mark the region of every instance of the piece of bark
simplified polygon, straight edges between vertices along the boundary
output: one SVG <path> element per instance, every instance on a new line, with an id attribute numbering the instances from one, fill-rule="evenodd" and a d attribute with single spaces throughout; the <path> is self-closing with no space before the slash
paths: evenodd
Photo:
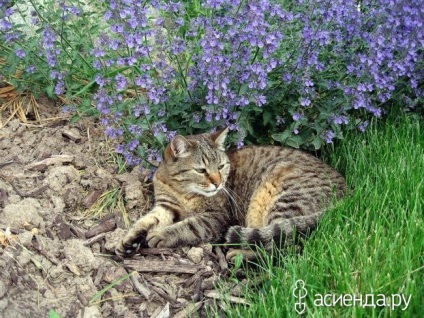
<path id="1" fill-rule="evenodd" d="M 50 228 L 46 228 L 46 234 L 48 238 L 53 239 L 55 238 L 55 236 L 53 232 Z"/>
<path id="2" fill-rule="evenodd" d="M 44 185 L 35 190 L 31 192 L 23 192 L 13 183 L 15 182 L 10 182 L 11 185 L 15 192 L 21 197 L 35 197 L 43 193 L 48 187 L 48 185 Z"/>
<path id="3" fill-rule="evenodd" d="M 105 238 L 106 234 L 107 233 L 101 233 L 97 235 L 86 240 L 83 244 L 85 246 L 90 246 L 97 242 L 98 242 Z"/>
<path id="4" fill-rule="evenodd" d="M 85 239 L 86 238 L 85 233 L 85 231 L 77 226 L 73 225 L 74 224 L 69 224 L 71 232 L 72 233 L 77 237 L 81 239 Z"/>
<path id="5" fill-rule="evenodd" d="M 78 291 L 77 296 L 80 302 L 85 306 L 87 306 L 89 303 L 88 299 L 86 298 L 82 292 L 82 290 L 80 286 L 78 284 L 77 287 Z"/>
<path id="6" fill-rule="evenodd" d="M 162 308 L 159 307 L 152 315 L 151 318 L 168 318 L 170 316 L 169 303 L 166 303 L 164 307 Z"/>
<path id="7" fill-rule="evenodd" d="M 11 228 L 7 226 L 3 225 L 0 225 L 0 230 L 5 231 L 10 231 L 11 234 L 16 234 L 14 235 L 22 233 L 27 232 L 27 231 L 23 229 L 19 229 Z"/>
<path id="8" fill-rule="evenodd" d="M 71 140 L 76 142 L 76 143 L 80 142 L 82 138 L 78 131 L 64 128 L 62 131 L 62 136 L 67 138 Z"/>
<path id="9" fill-rule="evenodd" d="M 193 294 L 191 298 L 193 302 L 200 300 L 201 292 L 201 288 L 202 282 L 204 279 L 204 277 L 202 275 L 196 282 L 195 288 L 194 289 Z"/>
<path id="10" fill-rule="evenodd" d="M 199 271 L 189 278 L 184 282 L 184 288 L 187 288 L 200 279 L 200 277 L 204 275 L 207 271 L 205 270 L 199 270 Z"/>
<path id="11" fill-rule="evenodd" d="M 111 216 L 106 217 L 101 220 L 99 224 L 90 229 L 91 230 L 86 231 L 85 236 L 87 239 L 93 237 L 102 233 L 105 233 L 113 230 L 116 226 L 114 215 L 109 215 Z"/>
<path id="12" fill-rule="evenodd" d="M 204 290 L 216 288 L 216 287 L 219 282 L 221 278 L 218 276 L 213 277 L 209 278 L 211 279 L 203 280 L 202 283 L 201 289 Z"/>
<path id="13" fill-rule="evenodd" d="M 31 171 L 43 171 L 47 169 L 47 167 L 52 165 L 59 164 L 70 163 L 74 160 L 74 156 L 68 155 L 54 155 L 49 158 L 44 159 L 42 160 L 28 165 L 26 168 Z"/>
<path id="14" fill-rule="evenodd" d="M 68 262 L 70 263 L 65 263 L 65 267 L 71 272 L 77 276 L 81 276 L 81 272 L 77 265 L 73 263 L 72 263 Z"/>
<path id="15" fill-rule="evenodd" d="M 199 311 L 200 308 L 202 307 L 203 303 L 202 301 L 199 302 L 190 304 L 185 308 L 174 315 L 174 318 L 184 318 L 189 317 L 193 314 Z"/>
<path id="16" fill-rule="evenodd" d="M 141 262 L 137 260 L 129 260 L 125 259 L 123 262 L 125 267 L 126 266 L 130 268 L 139 272 L 162 272 L 179 273 L 194 274 L 198 271 L 204 268 L 204 266 L 200 265 L 180 264 L 173 260 L 157 261 L 144 260 Z"/>
<path id="17" fill-rule="evenodd" d="M 105 267 L 103 263 L 98 267 L 96 275 L 94 277 L 93 282 L 94 286 L 98 287 L 101 282 L 102 281 L 105 270 Z"/>
<path id="18" fill-rule="evenodd" d="M 15 270 L 13 270 L 11 271 L 6 269 L 5 273 L 9 272 L 10 274 L 10 283 L 15 286 L 17 286 L 18 282 L 18 276 Z"/>
<path id="19" fill-rule="evenodd" d="M 53 223 L 57 230 L 57 234 L 61 240 L 67 240 L 73 237 L 73 235 L 71 231 L 70 226 L 66 223 L 61 215 L 57 215 L 55 218 Z"/>
<path id="20" fill-rule="evenodd" d="M 210 298 L 218 300 L 225 300 L 240 304 L 250 305 L 250 303 L 244 298 L 234 296 L 224 295 L 221 294 L 214 290 L 206 290 L 208 291 L 204 291 L 204 296 Z"/>
<path id="21" fill-rule="evenodd" d="M 125 229 L 126 227 L 124 219 L 122 214 L 117 208 L 114 212 L 115 218 L 116 227 L 118 228 Z"/>
<path id="22" fill-rule="evenodd" d="M 173 306 L 177 304 L 179 302 L 160 288 L 155 286 L 151 286 L 152 290 L 157 293 L 157 294 L 168 302 L 172 304 Z"/>
<path id="23" fill-rule="evenodd" d="M 4 208 L 9 204 L 8 197 L 8 193 L 6 189 L 0 189 L 0 208 Z"/>
<path id="24" fill-rule="evenodd" d="M 14 159 L 8 161 L 2 162 L 0 164 L 0 168 L 1 168 L 7 165 L 14 163 L 16 160 L 12 160 Z"/>
<path id="25" fill-rule="evenodd" d="M 100 196 L 101 196 L 102 192 L 101 190 L 95 190 L 93 191 L 85 197 L 82 201 L 83 206 L 87 208 L 87 209 L 91 207 L 97 200 Z"/>
<path id="26" fill-rule="evenodd" d="M 128 303 L 135 304 L 141 304 L 145 302 L 145 301 L 144 297 L 136 296 L 133 296 L 126 298 L 126 302 Z"/>
<path id="27" fill-rule="evenodd" d="M 140 294 L 146 298 L 146 300 L 149 300 L 151 295 L 151 292 L 147 286 L 146 282 L 142 282 L 142 278 L 139 273 L 135 272 L 134 274 L 130 276 L 132 282 L 135 288 Z"/>
<path id="28" fill-rule="evenodd" d="M 147 256 L 150 255 L 174 255 L 174 254 L 171 249 L 167 248 L 140 248 L 138 252 L 141 255 Z"/>

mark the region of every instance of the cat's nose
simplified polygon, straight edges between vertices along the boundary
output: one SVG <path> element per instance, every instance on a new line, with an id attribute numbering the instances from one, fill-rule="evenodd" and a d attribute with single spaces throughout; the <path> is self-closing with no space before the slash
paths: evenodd
<path id="1" fill-rule="evenodd" d="M 218 188 L 221 183 L 221 177 L 219 173 L 215 173 L 217 174 L 211 174 L 209 177 L 210 182 L 217 188 Z"/>

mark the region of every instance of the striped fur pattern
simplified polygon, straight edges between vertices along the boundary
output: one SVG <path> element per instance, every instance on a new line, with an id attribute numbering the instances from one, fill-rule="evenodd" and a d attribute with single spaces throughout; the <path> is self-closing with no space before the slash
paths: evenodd
<path id="1" fill-rule="evenodd" d="M 155 203 L 152 210 L 138 220 L 116 248 L 116 254 L 126 257 L 134 255 L 139 247 L 174 247 L 204 243 L 226 242 L 239 247 L 226 255 L 231 259 L 238 253 L 252 256 L 247 252 L 249 246 L 254 245 L 270 249 L 275 245 L 282 247 L 291 243 L 295 235 L 306 235 L 315 228 L 325 208 L 333 197 L 341 198 L 345 194 L 346 186 L 344 178 L 332 168 L 316 158 L 299 150 L 274 146 L 251 146 L 225 152 L 224 144 L 227 128 L 216 133 L 188 136 L 176 136 L 166 148 L 163 161 L 158 168 L 154 177 Z"/>

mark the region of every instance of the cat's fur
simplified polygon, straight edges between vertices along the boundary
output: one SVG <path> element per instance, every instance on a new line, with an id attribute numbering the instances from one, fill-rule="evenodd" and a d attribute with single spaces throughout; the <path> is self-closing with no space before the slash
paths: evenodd
<path id="1" fill-rule="evenodd" d="M 154 176 L 155 204 L 151 211 L 137 221 L 116 248 L 116 254 L 126 257 L 133 255 L 140 245 L 148 247 L 173 247 L 210 242 L 225 242 L 238 245 L 240 249 L 231 251 L 226 257 L 232 258 L 240 252 L 248 256 L 252 256 L 246 248 L 249 244 L 259 245 L 269 249 L 275 245 L 280 246 L 292 242 L 294 235 L 307 234 L 315 228 L 325 208 L 333 196 L 342 197 L 346 189 L 345 179 L 335 170 L 316 158 L 302 151 L 274 146 L 251 146 L 225 152 L 224 143 L 227 133 L 227 128 L 216 133 L 188 136 L 176 136 L 166 148 L 163 161 L 158 168 Z"/>

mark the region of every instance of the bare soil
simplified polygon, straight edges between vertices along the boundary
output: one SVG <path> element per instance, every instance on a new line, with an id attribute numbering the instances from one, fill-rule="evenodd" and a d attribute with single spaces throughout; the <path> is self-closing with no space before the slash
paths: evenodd
<path id="1" fill-rule="evenodd" d="M 54 310 L 62 317 L 177 317 L 222 315 L 222 309 L 230 303 L 245 303 L 243 284 L 235 284 L 226 279 L 229 275 L 228 265 L 221 248 L 208 245 L 178 249 L 141 249 L 140 255 L 128 260 L 118 259 L 114 253 L 115 244 L 126 232 L 124 219 L 119 208 L 106 214 L 101 219 L 86 214 L 105 193 L 113 189 L 120 190 L 131 223 L 149 210 L 152 200 L 151 185 L 137 167 L 129 172 L 119 173 L 111 142 L 105 139 L 102 128 L 91 118 L 71 124 L 66 120 L 53 121 L 47 126 L 25 124 L 16 119 L 0 130 L 0 317 L 8 318 L 31 317 L 48 317 L 49 310 Z M 229 291 L 225 297 L 222 293 L 222 285 Z M 109 285 L 108 291 L 97 294 Z"/>

